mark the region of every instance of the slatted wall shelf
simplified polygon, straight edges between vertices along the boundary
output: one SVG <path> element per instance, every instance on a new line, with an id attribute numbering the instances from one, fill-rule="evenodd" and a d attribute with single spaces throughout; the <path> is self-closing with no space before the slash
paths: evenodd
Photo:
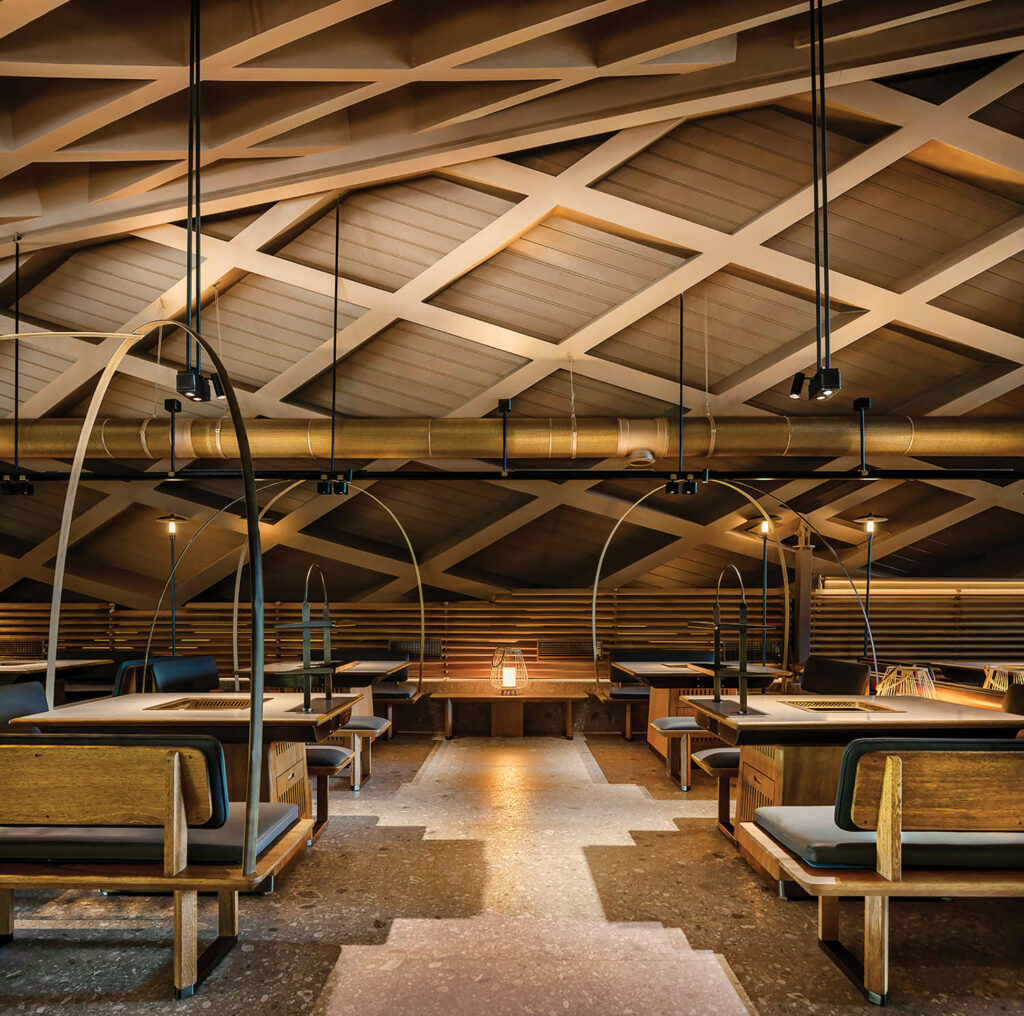
<path id="1" fill-rule="evenodd" d="M 426 638 L 441 642 L 440 659 L 426 661 L 426 677 L 477 680 L 486 675 L 494 648 L 515 642 L 523 651 L 533 679 L 592 680 L 593 666 L 591 658 L 564 659 L 538 658 L 537 641 L 590 644 L 591 636 L 591 594 L 589 590 L 548 590 L 511 593 L 490 600 L 427 604 Z M 673 592 L 611 590 L 599 593 L 597 615 L 598 638 L 604 654 L 613 649 L 653 647 L 702 648 L 710 645 L 709 633 L 686 627 L 691 620 L 710 620 L 715 591 L 688 589 Z M 68 656 L 80 651 L 143 654 L 153 613 L 101 604 L 74 603 L 62 607 L 59 652 Z M 331 636 L 335 650 L 367 645 L 383 648 L 393 639 L 419 642 L 419 610 L 417 602 L 378 603 L 364 602 L 332 604 L 334 621 L 356 622 L 353 628 L 335 628 Z M 213 654 L 224 674 L 231 671 L 232 606 L 224 603 L 194 603 L 177 609 L 178 652 Z M 295 632 L 274 630 L 276 625 L 300 620 L 300 603 L 267 603 L 265 615 L 266 659 L 291 659 L 301 655 L 301 636 Z M 47 637 L 49 604 L 0 604 L 0 637 Z M 783 617 L 782 590 L 769 590 L 769 640 L 780 640 Z M 164 610 L 158 618 L 153 641 L 154 655 L 165 654 L 170 640 L 170 613 Z M 249 607 L 241 605 L 239 651 L 243 667 L 248 661 Z M 760 623 L 761 598 L 758 591 L 749 601 L 751 629 Z M 723 591 L 726 614 L 734 615 L 739 595 Z"/>

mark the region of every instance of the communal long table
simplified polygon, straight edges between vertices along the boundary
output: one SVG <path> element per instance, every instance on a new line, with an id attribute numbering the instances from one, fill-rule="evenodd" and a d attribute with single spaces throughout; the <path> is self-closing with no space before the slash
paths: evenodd
<path id="1" fill-rule="evenodd" d="M 841 757 L 848 743 L 866 737 L 1014 738 L 1024 726 L 1024 717 L 963 704 L 912 697 L 837 696 L 786 694 L 749 697 L 747 713 L 741 715 L 737 696 L 684 698 L 699 724 L 728 743 L 741 747 L 736 822 L 751 821 L 757 807 L 773 805 L 827 805 L 835 802 Z M 767 875 L 778 881 L 779 870 L 768 861 Z"/>
<path id="2" fill-rule="evenodd" d="M 225 756 L 229 799 L 242 800 L 246 794 L 250 696 L 218 692 L 135 694 L 83 701 L 11 721 L 12 728 L 35 726 L 45 733 L 208 734 L 220 740 Z M 292 800 L 308 813 L 304 744 L 320 742 L 348 721 L 361 694 L 335 694 L 329 706 L 322 697 L 313 698 L 311 712 L 303 712 L 303 694 L 267 692 L 264 697 L 262 800 Z M 292 788 L 301 788 L 301 795 L 292 793 Z"/>

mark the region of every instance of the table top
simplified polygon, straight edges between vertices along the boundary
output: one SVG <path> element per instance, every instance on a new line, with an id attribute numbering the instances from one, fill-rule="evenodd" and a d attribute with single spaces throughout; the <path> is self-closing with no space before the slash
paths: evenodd
<path id="1" fill-rule="evenodd" d="M 792 674 L 791 670 L 770 664 L 755 663 L 748 660 L 746 670 L 747 674 L 762 677 L 768 676 L 777 677 L 786 677 Z M 691 664 L 692 669 L 698 673 L 713 677 L 715 673 L 714 665 L 709 664 Z M 722 666 L 723 676 L 732 676 L 731 672 L 738 672 L 739 660 L 723 662 Z"/>
<path id="2" fill-rule="evenodd" d="M 249 696 L 237 693 L 205 692 L 201 693 L 141 693 L 95 699 L 60 706 L 48 711 L 9 721 L 14 729 L 21 725 L 38 727 L 47 732 L 208 733 L 231 742 L 248 738 Z M 267 692 L 264 696 L 264 740 L 315 740 L 318 734 L 325 736 L 349 718 L 353 706 L 364 697 L 360 694 L 335 694 L 328 708 L 322 695 L 312 699 L 313 711 L 302 712 L 303 694 Z M 209 703 L 211 708 L 201 708 L 202 703 Z M 189 708 L 185 703 L 200 704 Z M 214 703 L 227 708 L 213 708 Z"/>
<path id="3" fill-rule="evenodd" d="M 691 663 L 678 663 L 670 661 L 642 661 L 626 662 L 612 661 L 611 666 L 635 677 L 652 676 L 659 676 L 669 674 L 683 675 L 688 674 L 696 675 L 704 672 L 694 669 L 699 665 Z"/>
<path id="4" fill-rule="evenodd" d="M 264 674 L 299 676 L 303 673 L 356 675 L 375 674 L 390 675 L 410 666 L 410 661 L 376 660 L 370 658 L 347 661 L 333 661 L 313 660 L 309 667 L 305 667 L 301 659 L 269 662 L 264 665 Z M 251 667 L 239 668 L 238 673 L 250 673 Z"/>
<path id="5" fill-rule="evenodd" d="M 15 659 L 0 661 L 0 674 L 24 674 L 45 673 L 47 666 L 47 659 Z M 55 661 L 55 670 L 95 668 L 115 665 L 116 660 L 112 659 L 89 659 L 85 660 L 69 659 L 59 659 Z"/>
<path id="6" fill-rule="evenodd" d="M 585 692 L 545 693 L 525 693 L 521 692 L 514 695 L 506 695 L 496 691 L 492 693 L 482 692 L 457 692 L 431 691 L 432 699 L 484 702 L 543 702 L 547 701 L 554 702 L 586 701 L 589 697 L 589 693 Z"/>
<path id="7" fill-rule="evenodd" d="M 712 697 L 687 696 L 684 701 L 694 708 L 697 722 L 732 744 L 841 744 L 860 737 L 890 736 L 1012 737 L 1024 726 L 1024 718 L 1003 712 L 945 701 L 909 696 L 888 697 L 815 695 L 794 693 L 781 695 L 748 695 L 748 714 L 739 715 L 739 696 L 724 696 L 717 704 Z"/>

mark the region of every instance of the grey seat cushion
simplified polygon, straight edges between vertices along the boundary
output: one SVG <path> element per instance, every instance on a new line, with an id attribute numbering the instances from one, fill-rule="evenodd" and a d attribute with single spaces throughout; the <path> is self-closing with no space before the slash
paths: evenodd
<path id="1" fill-rule="evenodd" d="M 390 687 L 386 684 L 378 684 L 374 686 L 373 693 L 374 699 L 387 700 L 404 700 L 411 699 L 415 696 L 416 692 L 415 688 L 409 688 L 398 686 L 394 687 Z"/>
<path id="2" fill-rule="evenodd" d="M 610 699 L 627 700 L 645 700 L 649 699 L 650 689 L 649 685 L 624 685 L 610 688 L 608 694 Z"/>
<path id="3" fill-rule="evenodd" d="M 693 717 L 683 716 L 679 717 L 663 717 L 652 720 L 652 724 L 659 732 L 664 733 L 698 731 L 703 730 Z"/>
<path id="4" fill-rule="evenodd" d="M 693 753 L 692 759 L 712 767 L 722 769 L 729 768 L 738 770 L 740 761 L 740 749 L 731 747 L 716 747 Z"/>
<path id="5" fill-rule="evenodd" d="M 371 732 L 378 735 L 386 730 L 390 722 L 386 718 L 368 715 L 352 716 L 350 720 L 339 729 L 345 731 L 352 731 Z"/>
<path id="6" fill-rule="evenodd" d="M 99 862 L 118 863 L 163 862 L 163 827 L 100 827 L 0 826 L 0 861 L 46 862 Z M 229 803 L 227 821 L 219 828 L 189 828 L 188 833 L 188 863 L 200 865 L 241 864 L 244 821 L 244 802 Z M 299 818 L 297 805 L 288 803 L 260 803 L 259 808 L 259 829 L 257 849 L 260 854 L 272 846 Z"/>
<path id="7" fill-rule="evenodd" d="M 860 867 L 874 869 L 876 865 L 876 839 L 874 831 L 849 831 L 839 828 L 835 822 L 833 805 L 820 806 L 783 806 L 758 808 L 753 815 L 755 824 L 810 865 L 817 867 Z M 902 834 L 904 867 L 939 868 L 982 868 L 1011 869 L 1024 868 L 1024 833 L 998 832 L 929 832 L 907 831 Z"/>
<path id="8" fill-rule="evenodd" d="M 354 752 L 350 749 L 329 745 L 309 745 L 306 749 L 306 757 L 307 765 L 311 767 L 337 767 L 353 756 Z"/>

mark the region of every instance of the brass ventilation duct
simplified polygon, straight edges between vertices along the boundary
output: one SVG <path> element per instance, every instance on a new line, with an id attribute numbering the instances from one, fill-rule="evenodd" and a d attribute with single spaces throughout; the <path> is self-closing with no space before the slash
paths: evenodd
<path id="1" fill-rule="evenodd" d="M 688 456 L 835 457 L 860 454 L 859 423 L 855 417 L 740 416 L 686 420 L 684 453 Z M 635 459 L 648 453 L 659 459 L 677 454 L 677 424 L 673 419 L 581 418 L 509 418 L 508 452 L 510 459 Z M 341 459 L 500 459 L 502 452 L 502 422 L 497 419 L 442 418 L 438 419 L 344 419 L 337 421 L 336 454 Z M 1017 418 L 869 417 L 866 426 L 866 452 L 869 456 L 958 457 L 1020 457 L 1024 452 L 1024 424 Z M 329 460 L 331 453 L 331 422 L 328 418 L 272 420 L 259 418 L 245 421 L 253 458 Z M 110 418 L 97 421 L 89 445 L 89 457 L 122 460 L 153 460 L 170 457 L 170 418 L 128 419 Z M 214 419 L 176 419 L 176 455 L 181 459 L 237 460 L 238 447 L 229 417 Z M 20 454 L 23 459 L 69 458 L 73 453 L 83 423 L 80 419 L 20 420 Z M 11 459 L 14 447 L 13 421 L 0 421 L 0 458 Z"/>

